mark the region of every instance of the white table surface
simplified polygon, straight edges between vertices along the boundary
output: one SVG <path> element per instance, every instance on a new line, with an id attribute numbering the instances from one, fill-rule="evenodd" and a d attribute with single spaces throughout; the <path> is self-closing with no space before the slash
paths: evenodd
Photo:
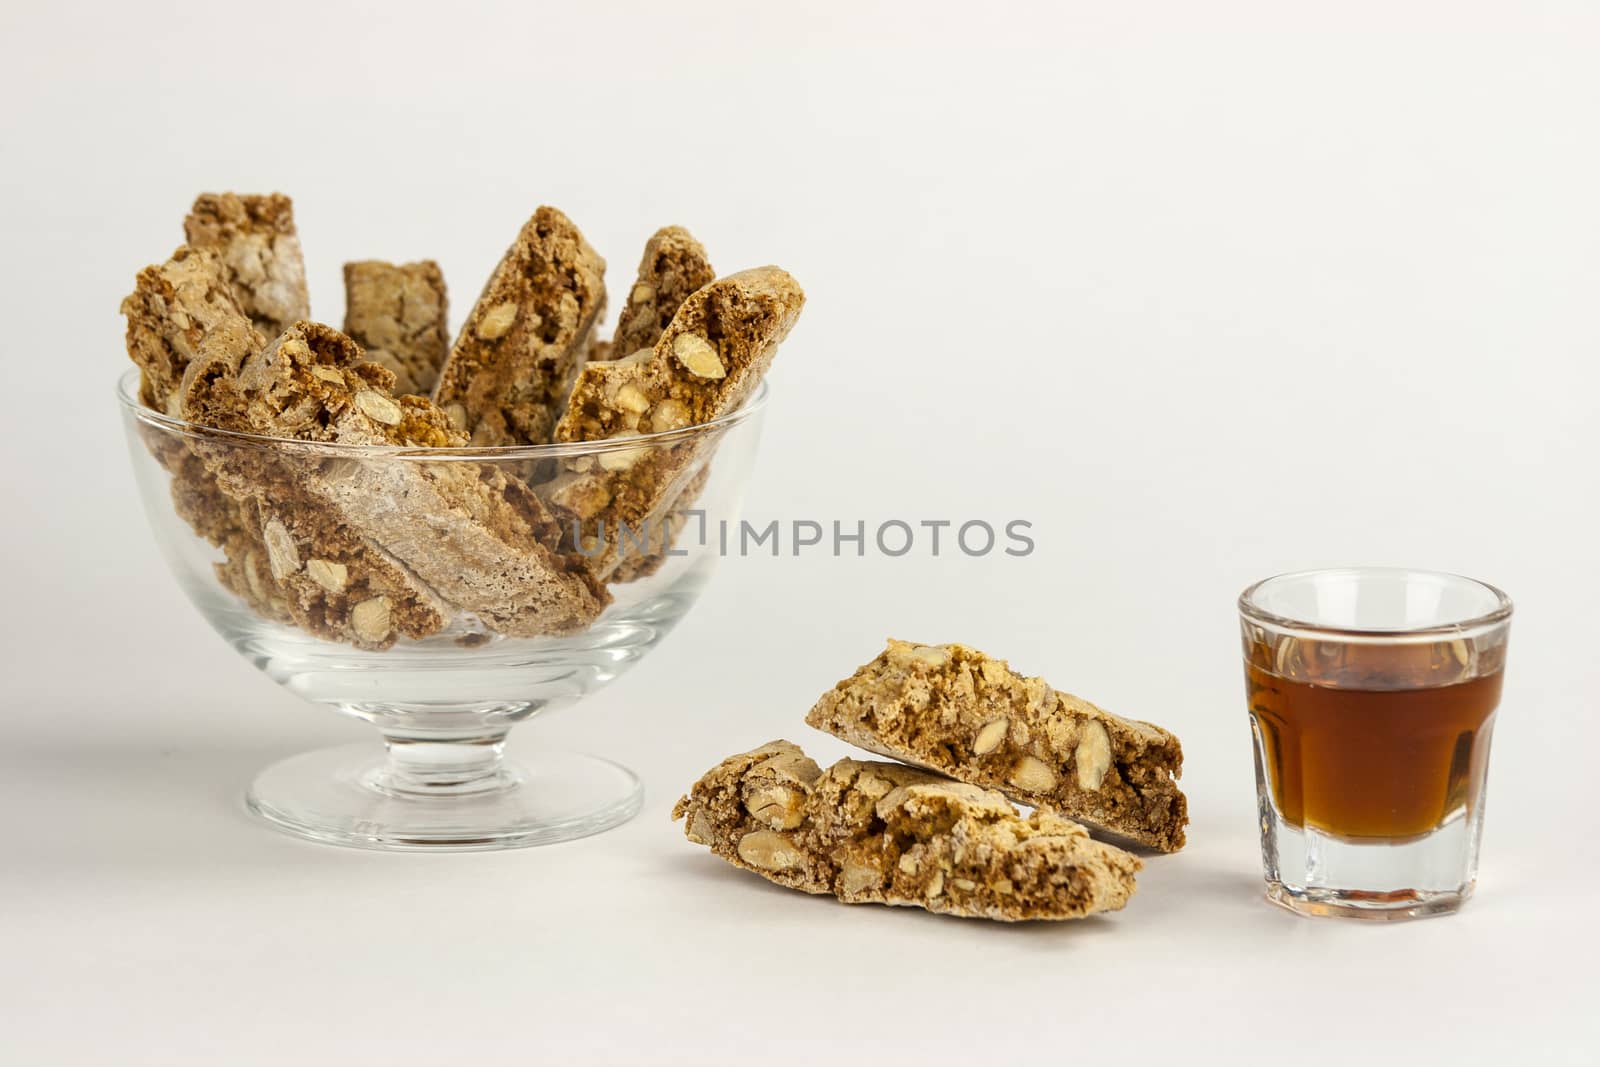
<path id="1" fill-rule="evenodd" d="M 7 11 L 4 231 L 8 390 L 4 720 L 0 741 L 0 1061 L 18 1064 L 544 1063 L 935 1062 L 1592 1063 L 1596 1057 L 1596 722 L 1597 199 L 1595 13 L 1579 4 L 1372 4 L 1316 15 L 1230 3 L 899 10 L 876 4 L 560 10 L 279 5 L 288 26 L 308 26 L 283 65 L 229 8 Z M 538 201 L 564 206 L 624 276 L 647 232 L 668 220 L 692 226 L 725 270 L 776 260 L 807 285 L 811 304 L 773 374 L 774 400 L 746 511 L 753 520 L 1029 519 L 1039 546 L 1030 558 L 733 558 L 663 649 L 588 703 L 519 728 L 511 747 L 564 746 L 605 754 L 637 769 L 649 790 L 642 815 L 613 833 L 559 846 L 489 855 L 390 855 L 312 846 L 256 825 L 241 808 L 242 787 L 268 761 L 366 731 L 296 701 L 225 649 L 170 583 L 135 500 L 109 388 L 123 364 L 116 305 L 138 267 L 171 251 L 186 202 L 199 188 L 282 189 L 295 195 L 319 314 L 337 321 L 343 258 L 436 256 L 453 284 L 458 321 L 502 245 Z M 677 795 L 721 756 L 785 735 L 825 762 L 847 751 L 800 722 L 815 696 L 877 651 L 885 635 L 976 644 L 1118 712 L 1162 722 L 1183 737 L 1194 820 L 1184 853 L 1151 859 L 1125 912 L 1080 923 L 1004 926 L 809 899 L 732 869 L 685 842 L 666 814 Z M 1233 596 L 1259 575 L 1340 562 L 1416 564 L 1471 573 L 1505 586 L 1518 602 L 1477 896 L 1458 917 L 1387 926 L 1302 920 L 1262 903 Z"/>

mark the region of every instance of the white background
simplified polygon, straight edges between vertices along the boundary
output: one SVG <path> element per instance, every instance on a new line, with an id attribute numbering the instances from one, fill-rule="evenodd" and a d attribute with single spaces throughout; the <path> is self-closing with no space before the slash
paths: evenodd
<path id="1" fill-rule="evenodd" d="M 1600 24 L 1588 3 L 1215 3 L 1201 4 L 503 4 L 5 4 L 0 284 L 5 326 L 4 717 L 0 745 L 0 1058 L 12 1063 L 423 1063 L 478 1054 L 515 1063 L 930 1062 L 1347 1062 L 1593 1062 L 1595 977 L 1596 490 L 1600 253 Z M 638 768 L 649 788 L 645 811 L 624 829 L 581 842 L 508 854 L 410 857 L 315 847 L 269 832 L 242 812 L 241 787 L 267 761 L 366 731 L 297 702 L 224 648 L 168 579 L 135 498 L 110 387 L 125 365 L 116 306 L 138 268 L 171 252 L 186 205 L 200 189 L 283 190 L 295 196 L 317 314 L 338 322 L 343 259 L 437 257 L 454 287 L 457 320 L 519 223 L 542 201 L 566 209 L 624 278 L 656 225 L 691 226 L 723 270 L 777 261 L 806 284 L 811 303 L 782 356 L 747 515 L 754 519 L 1031 519 L 1039 546 L 1031 558 L 734 558 L 664 650 L 587 704 L 526 726 L 512 744 L 596 750 Z M 1081 923 L 1010 927 L 808 899 L 731 869 L 684 842 L 666 814 L 676 795 L 722 755 L 786 735 L 826 762 L 846 751 L 800 722 L 815 696 L 877 651 L 886 635 L 974 644 L 1123 714 L 1160 721 L 1183 737 L 1194 820 L 1187 852 L 1150 861 L 1125 912 Z M 1500 583 L 1518 602 L 1478 897 L 1455 918 L 1386 927 L 1300 920 L 1262 903 L 1233 599 L 1256 576 L 1342 562 L 1417 564 Z"/>

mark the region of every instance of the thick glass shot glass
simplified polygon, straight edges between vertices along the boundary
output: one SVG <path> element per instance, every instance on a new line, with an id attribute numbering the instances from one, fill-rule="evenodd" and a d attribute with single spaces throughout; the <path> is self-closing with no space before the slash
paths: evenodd
<path id="1" fill-rule="evenodd" d="M 1455 912 L 1475 885 L 1492 727 L 1500 699 L 1512 604 L 1498 588 L 1457 575 L 1408 569 L 1352 568 L 1301 572 L 1266 579 L 1246 589 L 1239 600 L 1248 700 L 1252 725 L 1264 871 L 1269 900 L 1300 914 L 1381 919 L 1413 918 Z"/>

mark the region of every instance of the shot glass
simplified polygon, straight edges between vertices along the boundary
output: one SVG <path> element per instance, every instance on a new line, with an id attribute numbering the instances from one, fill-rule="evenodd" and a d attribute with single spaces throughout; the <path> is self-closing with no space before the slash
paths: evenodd
<path id="1" fill-rule="evenodd" d="M 1500 699 L 1512 604 L 1503 592 L 1485 583 L 1450 574 L 1407 569 L 1353 568 L 1300 572 L 1266 579 L 1247 588 L 1238 601 L 1253 740 L 1264 872 L 1269 900 L 1302 915 L 1402 919 L 1452 913 L 1475 887 L 1492 729 Z"/>

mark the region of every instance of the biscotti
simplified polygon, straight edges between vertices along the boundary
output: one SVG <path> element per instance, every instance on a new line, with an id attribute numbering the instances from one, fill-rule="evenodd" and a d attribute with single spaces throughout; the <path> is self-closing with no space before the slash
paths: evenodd
<path id="1" fill-rule="evenodd" d="M 570 633 L 587 627 L 610 600 L 577 559 L 559 550 L 560 527 L 529 489 L 514 476 L 491 465 L 464 462 L 414 463 L 349 458 L 337 464 L 307 464 L 297 480 L 304 491 L 332 507 L 350 526 L 450 604 L 475 614 L 496 631 L 515 637 Z M 237 366 L 196 364 L 185 377 L 183 412 L 191 421 L 272 436 L 349 445 L 443 447 L 464 445 L 465 438 L 426 397 L 390 394 L 391 372 L 362 358 L 358 344 L 329 327 L 303 321 Z"/>
<path id="2" fill-rule="evenodd" d="M 705 248 L 684 227 L 668 226 L 656 231 L 647 242 L 636 277 L 620 315 L 617 328 L 604 358 L 623 358 L 641 349 L 652 348 L 670 323 L 681 305 L 692 294 L 716 279 Z"/>
<path id="3" fill-rule="evenodd" d="M 394 393 L 431 395 L 449 347 L 447 319 L 448 303 L 444 279 L 438 264 L 431 260 L 400 265 L 370 260 L 345 263 L 343 270 L 346 298 L 344 332 L 364 348 L 367 358 L 388 368 L 395 376 Z"/>
<path id="4" fill-rule="evenodd" d="M 1120 718 L 1074 696 L 1054 690 L 1041 679 L 1020 676 L 1004 662 L 962 645 L 929 646 L 891 640 L 886 651 L 822 696 L 807 716 L 806 723 L 865 749 L 925 767 L 978 786 L 999 790 L 1014 800 L 1081 821 L 1163 851 L 1176 851 L 1184 845 L 1188 803 L 1176 783 L 1182 768 L 1182 749 L 1175 735 L 1149 723 Z"/>
<path id="5" fill-rule="evenodd" d="M 719 433 L 673 433 L 729 414 L 749 398 L 804 301 L 797 284 L 775 267 L 715 279 L 705 248 L 682 227 L 663 226 L 648 240 L 612 339 L 595 336 L 605 307 L 604 262 L 565 214 L 539 207 L 492 273 L 453 344 L 447 343 L 447 292 L 437 263 L 345 263 L 345 331 L 310 321 L 304 269 L 292 202 L 280 193 L 199 195 L 183 224 L 187 242 L 167 263 L 147 268 L 123 306 L 143 404 L 194 425 L 178 428 L 143 419 L 135 429 L 168 472 L 175 512 L 226 557 L 215 565 L 218 580 L 260 617 L 370 649 L 459 629 L 464 640 L 572 634 L 590 627 L 612 600 L 607 585 L 651 577 L 670 559 L 707 481 Z M 394 456 L 390 452 L 557 443 L 563 444 L 587 446 L 526 454 Z M 610 373 L 580 376 L 588 361 Z"/>
<path id="6" fill-rule="evenodd" d="M 203 342 L 243 355 L 265 342 L 245 313 L 228 282 L 226 268 L 216 253 L 182 245 L 163 264 L 147 266 L 137 274 L 134 291 L 122 301 L 120 310 L 127 320 L 126 343 L 129 356 L 141 371 L 141 399 L 148 407 L 176 417 L 176 399 L 180 383 Z"/>
<path id="7" fill-rule="evenodd" d="M 303 259 L 289 198 L 280 194 L 244 195 L 225 193 L 199 195 L 183 225 L 188 245 L 216 253 L 226 271 L 227 281 L 243 310 L 266 337 L 276 336 L 296 320 L 309 318 L 309 303 Z"/>
<path id="8" fill-rule="evenodd" d="M 292 623 L 320 637 L 383 649 L 400 636 L 420 638 L 445 628 L 448 610 L 434 592 L 402 566 L 354 533 L 328 503 L 307 492 L 294 456 L 228 441 L 147 434 L 157 456 L 172 474 L 171 490 L 177 512 L 201 535 L 226 553 L 216 567 L 219 580 L 265 618 Z M 263 348 L 263 339 L 244 315 L 217 254 L 184 246 L 166 263 L 140 272 L 134 293 L 124 301 L 130 355 L 141 368 L 145 403 L 171 414 L 193 416 L 182 409 L 186 382 L 191 389 L 202 367 L 236 368 Z M 257 425 L 209 411 L 200 421 L 220 428 L 259 432 Z M 367 373 L 381 377 L 388 372 L 368 363 Z"/>
<path id="9" fill-rule="evenodd" d="M 645 544 L 623 552 L 622 557 L 607 579 L 612 585 L 641 580 L 656 573 L 674 555 L 685 555 L 684 551 L 676 549 L 678 539 L 689 524 L 691 512 L 710 479 L 711 470 L 708 462 L 701 465 L 696 472 L 678 492 L 676 497 L 657 511 L 656 529 L 650 530 Z"/>
<path id="10" fill-rule="evenodd" d="M 661 432 L 703 423 L 737 409 L 758 385 L 803 308 L 805 294 L 794 278 L 781 268 L 770 266 L 741 271 L 713 282 L 692 294 L 680 307 L 653 348 L 582 368 L 554 437 L 559 441 L 594 441 L 641 432 Z"/>
<path id="11" fill-rule="evenodd" d="M 613 585 L 647 578 L 663 567 L 687 521 L 686 514 L 710 478 L 709 459 L 685 454 L 658 470 L 661 491 L 655 501 L 639 501 L 640 506 L 610 508 L 615 495 L 632 478 L 609 471 L 569 472 L 549 489 L 548 496 L 578 521 L 583 550 L 598 554 L 594 567 Z M 591 363 L 619 359 L 638 364 L 654 358 L 651 351 L 687 299 L 716 278 L 704 246 L 681 226 L 665 226 L 655 232 L 647 242 L 612 341 L 596 344 L 590 355 Z M 625 546 L 616 554 L 606 551 L 625 536 L 624 523 L 634 529 L 645 522 L 644 545 Z M 612 455 L 613 467 L 632 466 L 627 451 Z M 668 406 L 661 414 L 663 429 L 675 412 Z"/>
<path id="12" fill-rule="evenodd" d="M 1002 795 L 905 766 L 845 759 L 824 771 L 791 742 L 776 741 L 725 760 L 702 777 L 676 805 L 672 817 L 685 820 L 685 836 L 729 862 L 784 886 L 815 894 L 831 894 L 845 902 L 913 906 L 944 914 L 1006 921 L 1069 919 L 1122 908 L 1134 891 L 1140 860 L 1118 848 L 1092 840 L 1081 826 L 1042 811 L 1022 817 Z"/>
<path id="13" fill-rule="evenodd" d="M 363 349 L 347 336 L 324 324 L 300 320 L 259 350 L 206 351 L 189 365 L 180 388 L 182 414 L 186 419 L 207 426 L 277 438 L 324 443 L 422 447 L 463 446 L 465 438 L 426 397 L 392 395 L 393 374 L 381 365 L 365 360 Z"/>
<path id="14" fill-rule="evenodd" d="M 547 205 L 536 210 L 492 274 L 442 367 L 433 398 L 470 436 L 471 444 L 493 446 L 547 443 L 561 403 L 590 348 L 593 328 L 605 305 L 604 263 L 569 218 Z"/>
<path id="15" fill-rule="evenodd" d="M 293 465 L 279 454 L 234 443 L 175 437 L 153 430 L 143 435 L 153 454 L 171 474 L 171 492 L 177 514 L 225 554 L 215 567 L 220 582 L 265 619 L 293 624 L 317 636 L 370 648 L 387 648 L 399 636 L 419 638 L 441 630 L 447 621 L 444 604 L 411 574 L 349 531 L 347 524 L 324 503 L 305 494 Z M 217 254 L 183 246 L 166 263 L 140 271 L 134 292 L 121 305 L 128 320 L 128 352 L 141 371 L 141 397 L 148 406 L 181 416 L 182 385 L 196 363 L 236 365 L 265 344 L 238 304 Z M 386 627 L 374 624 L 381 605 Z"/>
<path id="16" fill-rule="evenodd" d="M 622 439 L 614 451 L 572 464 L 545 496 L 576 519 L 585 551 L 596 542 L 590 565 L 600 577 L 610 576 L 622 560 L 620 544 L 623 527 L 636 530 L 649 519 L 660 523 L 709 458 L 708 451 L 691 441 L 645 448 L 626 446 L 626 438 L 639 433 L 661 433 L 704 423 L 736 410 L 753 393 L 801 311 L 805 294 L 791 275 L 774 266 L 736 273 L 697 290 L 684 301 L 654 346 L 615 360 L 587 364 L 579 375 L 554 436 L 559 442 Z"/>

